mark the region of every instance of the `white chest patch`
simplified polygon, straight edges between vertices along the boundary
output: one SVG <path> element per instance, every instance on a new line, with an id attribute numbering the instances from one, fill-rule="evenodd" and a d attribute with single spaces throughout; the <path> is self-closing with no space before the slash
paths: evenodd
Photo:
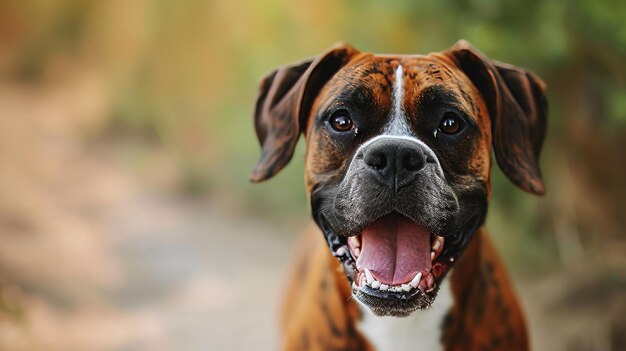
<path id="1" fill-rule="evenodd" d="M 444 318 L 452 306 L 453 300 L 450 287 L 446 279 L 443 283 L 433 305 L 428 310 L 418 310 L 406 318 L 390 317 L 380 317 L 373 314 L 368 308 L 361 306 L 363 313 L 363 319 L 359 326 L 360 330 L 364 335 L 374 346 L 376 351 L 386 351 L 390 350 L 397 351 L 413 350 L 435 351 L 444 350 L 441 340 L 442 334 L 442 326 Z"/>

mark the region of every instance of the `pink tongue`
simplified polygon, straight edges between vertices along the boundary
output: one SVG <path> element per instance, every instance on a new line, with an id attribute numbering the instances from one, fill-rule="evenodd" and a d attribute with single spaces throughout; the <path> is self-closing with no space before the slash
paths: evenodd
<path id="1" fill-rule="evenodd" d="M 430 234 L 417 224 L 404 216 L 397 214 L 390 214 L 379 219 L 364 229 L 361 236 L 361 252 L 357 262 L 357 269 L 369 268 L 376 280 L 389 285 L 396 285 L 410 282 L 420 270 L 424 274 L 430 271 L 431 266 L 430 253 Z"/>

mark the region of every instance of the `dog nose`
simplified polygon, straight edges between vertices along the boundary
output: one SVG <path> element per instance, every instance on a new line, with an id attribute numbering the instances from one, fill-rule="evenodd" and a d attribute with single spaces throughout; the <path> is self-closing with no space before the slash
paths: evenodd
<path id="1" fill-rule="evenodd" d="M 398 139 L 387 139 L 383 138 L 373 142 L 365 147 L 363 151 L 363 160 L 369 171 L 373 173 L 377 178 L 390 187 L 396 190 L 408 184 L 413 181 L 424 167 L 427 161 L 427 158 L 421 145 L 408 140 Z"/>

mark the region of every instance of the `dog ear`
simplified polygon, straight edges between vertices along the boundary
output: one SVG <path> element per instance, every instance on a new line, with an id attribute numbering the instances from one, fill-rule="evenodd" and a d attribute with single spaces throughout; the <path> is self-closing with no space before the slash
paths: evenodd
<path id="1" fill-rule="evenodd" d="M 538 163 L 541 150 L 547 127 L 547 103 L 545 95 L 545 83 L 531 72 L 525 69 L 491 60 L 475 49 L 467 41 L 461 40 L 445 52 L 468 77 L 481 93 L 487 105 L 491 119 L 493 144 L 497 162 L 504 173 L 512 182 L 527 192 L 539 195 L 546 193 Z"/>
<path id="2" fill-rule="evenodd" d="M 273 176 L 281 170 L 291 159 L 300 134 L 304 131 L 314 99 L 322 88 L 358 51 L 346 44 L 339 43 L 323 54 L 314 59 L 284 66 L 270 73 L 261 82 L 254 115 L 256 133 L 262 148 L 261 156 L 253 170 L 250 178 L 252 182 L 261 182 Z"/>

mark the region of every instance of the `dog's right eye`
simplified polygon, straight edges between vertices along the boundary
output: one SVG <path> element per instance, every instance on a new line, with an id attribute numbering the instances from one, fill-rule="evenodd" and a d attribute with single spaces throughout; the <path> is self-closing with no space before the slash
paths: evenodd
<path id="1" fill-rule="evenodd" d="M 332 114 L 329 121 L 332 128 L 336 131 L 341 132 L 345 132 L 350 131 L 353 127 L 353 123 L 350 117 L 348 112 L 344 110 L 340 110 Z"/>

